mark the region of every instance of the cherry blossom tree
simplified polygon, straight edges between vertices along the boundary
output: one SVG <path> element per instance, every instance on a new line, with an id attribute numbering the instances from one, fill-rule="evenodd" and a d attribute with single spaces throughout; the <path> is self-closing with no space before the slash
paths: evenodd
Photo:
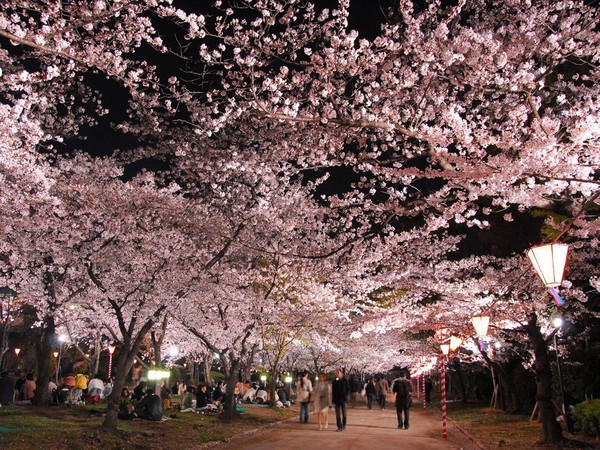
<path id="1" fill-rule="evenodd" d="M 409 339 L 439 322 L 463 331 L 471 315 L 490 310 L 502 327 L 528 333 L 540 381 L 538 393 L 546 441 L 555 442 L 562 437 L 550 413 L 546 321 L 554 308 L 523 257 L 524 248 L 545 238 L 539 234 L 518 248 L 480 252 L 466 250 L 469 237 L 498 233 L 529 215 L 544 214 L 562 239 L 573 242 L 572 272 L 561 288 L 573 314 L 589 314 L 584 302 L 598 294 L 598 136 L 598 9 L 580 1 L 518 0 L 485 4 L 469 0 L 427 3 L 401 0 L 387 14 L 375 36 L 351 28 L 350 0 L 340 0 L 333 8 L 292 0 L 265 0 L 176 6 L 170 0 L 40 2 L 6 1 L 0 7 L 0 129 L 4 132 L 0 155 L 4 239 L 0 243 L 1 282 L 38 311 L 44 343 L 40 358 L 46 365 L 56 318 L 73 301 L 97 316 L 118 347 L 116 370 L 123 377 L 143 339 L 162 322 L 175 329 L 164 317 L 168 309 L 203 346 L 224 355 L 229 376 L 258 343 L 261 312 L 286 322 L 285 336 L 291 336 L 283 298 L 298 298 L 298 311 L 333 312 L 331 323 L 294 342 L 288 356 L 299 365 L 325 366 L 341 363 L 370 370 L 382 369 L 386 359 L 411 365 L 431 342 Z M 291 270 L 276 281 L 286 282 L 308 261 L 316 265 L 297 295 L 269 290 L 257 261 L 280 261 Z M 367 361 L 363 341 L 385 343 L 382 359 Z M 115 426 L 116 402 L 111 398 L 106 425 Z M 406 332 L 402 353 L 393 345 Z M 83 149 L 95 157 L 75 156 Z"/>

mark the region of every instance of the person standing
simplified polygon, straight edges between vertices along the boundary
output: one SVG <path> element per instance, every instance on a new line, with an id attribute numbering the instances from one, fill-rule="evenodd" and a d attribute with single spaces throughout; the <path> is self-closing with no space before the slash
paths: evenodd
<path id="1" fill-rule="evenodd" d="M 349 391 L 348 383 L 344 376 L 344 373 L 342 369 L 337 369 L 336 374 L 336 378 L 333 382 L 332 389 L 332 400 L 335 405 L 337 432 L 345 430 L 347 421 L 347 399 Z"/>
<path id="2" fill-rule="evenodd" d="M 398 428 L 401 429 L 403 428 L 408 429 L 409 425 L 410 407 L 412 403 L 411 393 L 412 389 L 412 386 L 409 380 L 407 379 L 404 371 L 400 372 L 399 379 L 395 380 L 393 387 L 393 391 L 396 395 L 395 405 L 396 407 L 398 423 Z"/>
<path id="3" fill-rule="evenodd" d="M 326 374 L 322 374 L 315 388 L 315 410 L 317 413 L 318 418 L 319 430 L 328 429 L 328 418 L 329 408 L 332 402 L 332 389 Z"/>
<path id="4" fill-rule="evenodd" d="M 360 394 L 360 383 L 356 374 L 352 374 L 349 378 L 350 400 L 350 408 L 356 408 L 357 400 Z"/>
<path id="5" fill-rule="evenodd" d="M 369 410 L 373 409 L 372 408 L 373 401 L 376 397 L 376 389 L 375 384 L 372 378 L 371 377 L 366 384 L 365 389 L 365 393 L 367 400 L 367 405 Z"/>
<path id="6" fill-rule="evenodd" d="M 381 410 L 385 410 L 386 403 L 387 399 L 387 395 L 389 391 L 389 385 L 387 380 L 385 376 L 382 376 L 379 380 L 376 385 L 379 407 L 380 405 Z"/>
<path id="7" fill-rule="evenodd" d="M 426 402 L 427 404 L 431 403 L 431 394 L 433 386 L 432 378 L 428 376 L 425 382 L 425 394 Z"/>
<path id="8" fill-rule="evenodd" d="M 299 419 L 300 423 L 308 423 L 310 401 L 313 390 L 311 381 L 308 377 L 308 372 L 303 372 L 298 383 L 297 388 L 297 399 L 300 404 L 300 415 Z"/>

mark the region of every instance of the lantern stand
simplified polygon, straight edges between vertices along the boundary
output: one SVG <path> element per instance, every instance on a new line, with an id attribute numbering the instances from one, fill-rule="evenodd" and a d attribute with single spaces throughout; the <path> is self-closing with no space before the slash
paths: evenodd
<path id="1" fill-rule="evenodd" d="M 427 409 L 426 398 L 425 386 L 426 384 L 425 375 L 426 377 L 425 370 L 422 375 L 422 393 L 423 405 L 423 409 Z"/>
<path id="2" fill-rule="evenodd" d="M 446 368 L 445 368 L 447 356 L 449 354 L 450 346 L 449 344 L 441 344 L 440 349 L 442 354 L 441 363 L 441 401 L 442 423 L 442 435 L 443 439 L 447 439 L 447 412 L 446 389 Z"/>
<path id="3" fill-rule="evenodd" d="M 553 338 L 556 355 L 557 370 L 562 397 L 563 402 L 562 407 L 563 416 L 567 425 L 567 429 L 570 433 L 574 433 L 574 427 L 572 419 L 568 412 L 567 398 L 565 390 L 561 365 L 557 340 L 557 334 L 561 329 L 563 322 L 559 317 L 554 320 L 554 325 L 556 328 Z"/>
<path id="4" fill-rule="evenodd" d="M 112 372 L 112 362 L 113 354 L 115 350 L 115 346 L 111 344 L 111 345 L 108 346 L 109 357 L 108 374 L 108 379 L 110 380 Z"/>

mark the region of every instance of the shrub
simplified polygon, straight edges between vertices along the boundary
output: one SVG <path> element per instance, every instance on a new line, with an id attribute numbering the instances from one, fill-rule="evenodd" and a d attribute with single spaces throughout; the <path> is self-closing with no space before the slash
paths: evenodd
<path id="1" fill-rule="evenodd" d="M 576 427 L 585 434 L 592 435 L 600 435 L 600 399 L 598 400 L 583 401 L 575 406 L 574 417 Z"/>

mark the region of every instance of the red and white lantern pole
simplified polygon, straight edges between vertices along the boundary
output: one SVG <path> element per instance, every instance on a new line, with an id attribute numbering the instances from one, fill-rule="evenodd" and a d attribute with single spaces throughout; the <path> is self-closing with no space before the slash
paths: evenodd
<path id="1" fill-rule="evenodd" d="M 445 368 L 446 362 L 446 358 L 449 352 L 450 348 L 450 344 L 441 344 L 440 346 L 442 354 L 441 375 L 441 400 L 442 422 L 442 435 L 443 439 L 447 439 L 447 415 L 446 392 L 446 372 Z"/>
<path id="2" fill-rule="evenodd" d="M 423 405 L 423 409 L 425 409 L 427 408 L 426 401 L 425 380 L 425 372 L 423 372 L 422 377 L 422 391 Z"/>
<path id="3" fill-rule="evenodd" d="M 110 381 L 112 370 L 112 360 L 113 354 L 115 350 L 115 346 L 114 345 L 110 345 L 108 346 L 109 356 L 108 375 L 109 383 Z"/>

